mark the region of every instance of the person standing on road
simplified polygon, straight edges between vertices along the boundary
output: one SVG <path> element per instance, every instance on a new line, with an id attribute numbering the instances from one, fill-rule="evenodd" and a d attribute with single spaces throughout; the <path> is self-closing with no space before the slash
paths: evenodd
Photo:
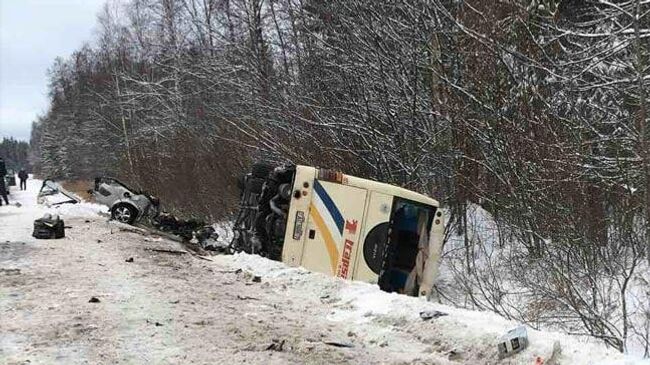
<path id="1" fill-rule="evenodd" d="M 21 168 L 18 174 L 18 175 L 20 182 L 20 190 L 26 190 L 26 182 L 28 178 L 28 174 L 26 172 L 24 168 Z"/>
<path id="2" fill-rule="evenodd" d="M 0 197 L 3 198 L 6 204 L 9 205 L 8 199 L 7 197 L 5 181 L 6 179 L 6 174 L 7 172 L 5 163 L 2 157 L 0 155 Z M 2 200 L 0 200 L 0 207 L 2 204 Z"/>

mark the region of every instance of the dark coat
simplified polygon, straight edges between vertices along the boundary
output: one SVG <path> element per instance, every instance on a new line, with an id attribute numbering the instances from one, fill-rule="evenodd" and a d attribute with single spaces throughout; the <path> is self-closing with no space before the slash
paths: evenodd
<path id="1" fill-rule="evenodd" d="M 4 160 L 0 160 L 0 177 L 4 178 L 4 177 L 7 173 L 6 166 Z"/>
<path id="2" fill-rule="evenodd" d="M 26 180 L 28 177 L 28 173 L 27 175 L 26 171 L 21 169 L 18 174 L 19 179 L 24 180 Z"/>

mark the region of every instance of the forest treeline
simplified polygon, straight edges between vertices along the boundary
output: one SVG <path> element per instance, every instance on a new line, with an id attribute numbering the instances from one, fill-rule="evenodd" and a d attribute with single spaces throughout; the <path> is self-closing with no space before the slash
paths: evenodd
<path id="1" fill-rule="evenodd" d="M 30 147 L 29 143 L 11 138 L 3 137 L 0 143 L 0 155 L 4 160 L 7 169 L 13 170 L 15 174 L 22 168 L 28 171 L 31 169 L 29 161 L 31 156 L 30 155 Z"/>
<path id="2" fill-rule="evenodd" d="M 254 160 L 270 160 L 336 168 L 352 174 L 397 184 L 439 198 L 449 210 L 449 234 L 463 237 L 454 278 L 464 291 L 466 306 L 489 309 L 536 326 L 557 326 L 596 337 L 624 352 L 631 342 L 649 355 L 650 309 L 632 300 L 631 288 L 641 288 L 636 275 L 649 268 L 643 260 L 645 250 L 650 250 L 650 120 L 648 116 L 650 7 L 648 0 L 393 0 L 127 0 L 108 2 L 98 18 L 97 39 L 65 59 L 57 59 L 50 70 L 50 109 L 33 124 L 31 143 L 35 155 L 34 166 L 42 175 L 60 178 L 88 178 L 101 174 L 116 175 L 160 196 L 168 206 L 178 211 L 219 219 L 232 212 L 237 197 L 236 178 Z M 495 272 L 469 227 L 467 208 L 475 204 L 489 211 L 497 225 L 501 254 L 509 253 Z M 518 304 L 507 304 L 511 293 L 526 293 Z"/>

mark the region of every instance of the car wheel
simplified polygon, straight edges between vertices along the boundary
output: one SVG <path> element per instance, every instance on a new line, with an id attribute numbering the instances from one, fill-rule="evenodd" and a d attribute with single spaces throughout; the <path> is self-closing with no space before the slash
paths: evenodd
<path id="1" fill-rule="evenodd" d="M 122 223 L 132 224 L 136 220 L 137 216 L 137 210 L 132 206 L 128 204 L 119 204 L 115 206 L 111 209 L 111 215 L 112 219 Z"/>

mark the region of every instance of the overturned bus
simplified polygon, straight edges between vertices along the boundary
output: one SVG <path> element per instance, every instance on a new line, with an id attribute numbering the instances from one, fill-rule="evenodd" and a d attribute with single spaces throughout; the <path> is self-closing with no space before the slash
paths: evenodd
<path id="1" fill-rule="evenodd" d="M 436 278 L 444 233 L 443 215 L 437 201 L 421 194 L 391 185 L 347 175 L 337 171 L 297 165 L 274 167 L 257 163 L 250 172 L 240 180 L 241 196 L 240 210 L 234 225 L 234 236 L 231 246 L 232 250 L 259 254 L 288 264 L 346 279 L 359 280 L 378 284 L 382 290 L 416 296 L 429 296 Z"/>

